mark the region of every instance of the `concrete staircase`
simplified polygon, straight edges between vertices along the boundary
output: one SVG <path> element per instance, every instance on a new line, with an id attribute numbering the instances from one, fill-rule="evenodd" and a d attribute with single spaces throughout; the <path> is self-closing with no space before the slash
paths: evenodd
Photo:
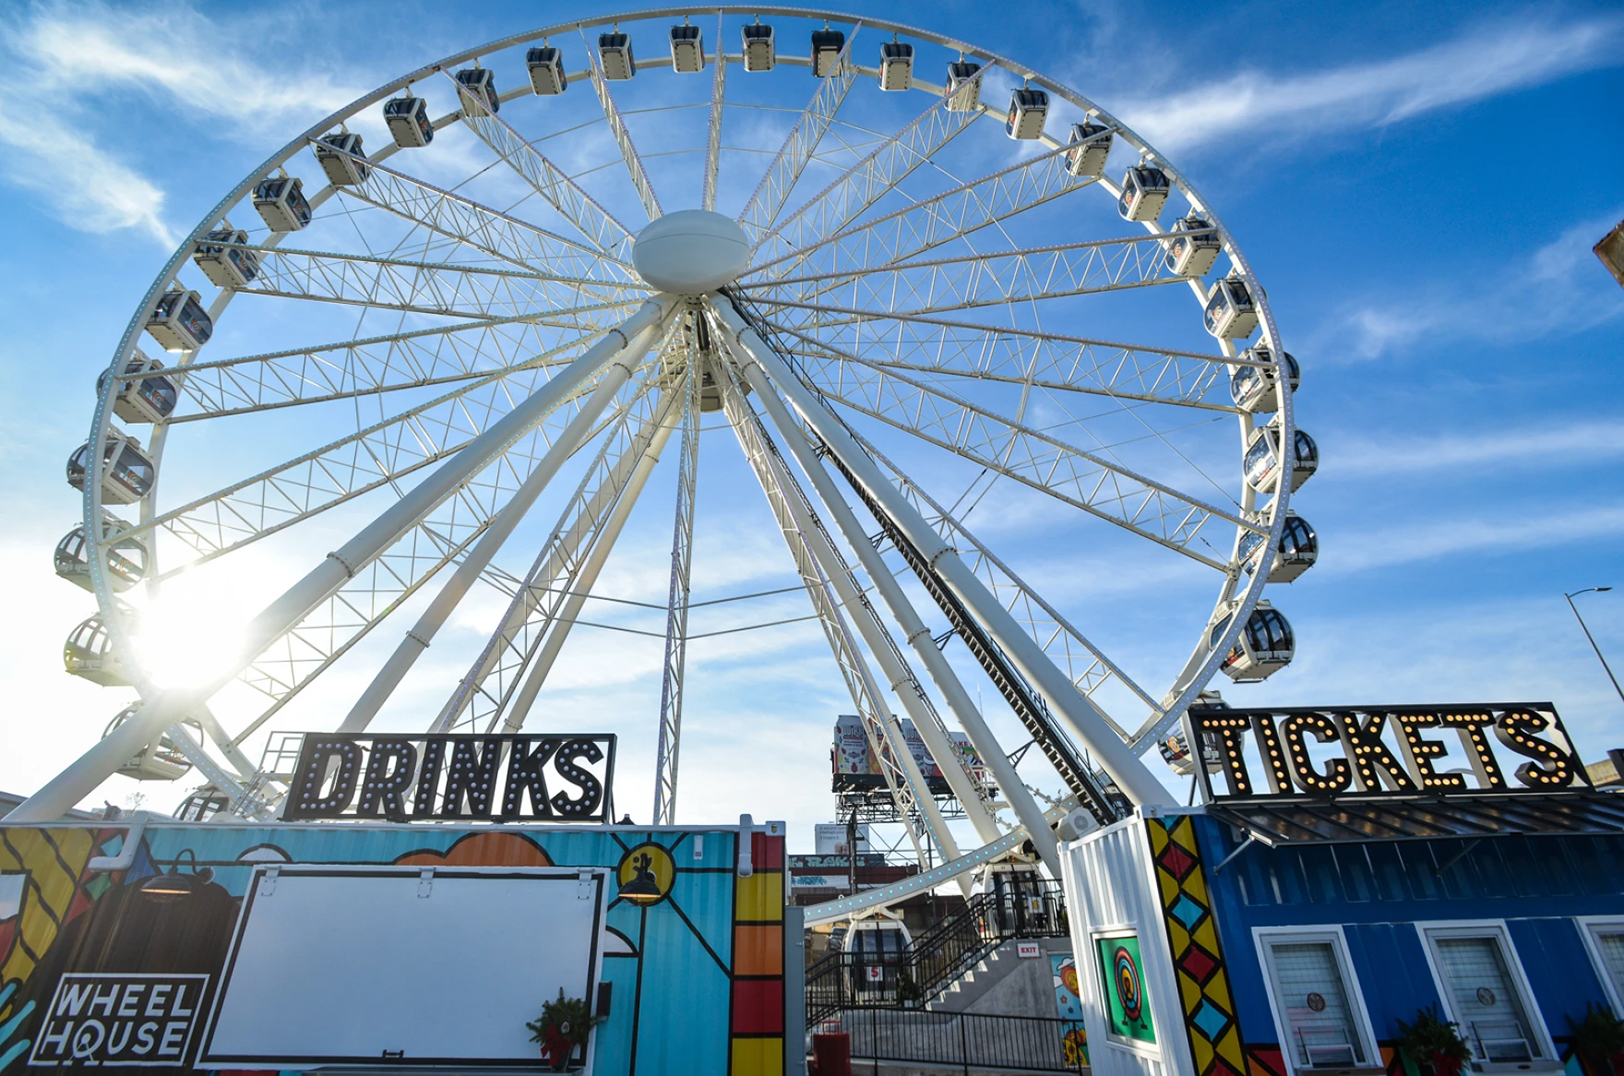
<path id="1" fill-rule="evenodd" d="M 967 1012 L 1006 1015 L 1051 1015 L 1054 1004 L 1050 953 L 1071 953 L 1069 938 L 1036 939 L 1042 950 L 1041 957 L 1022 959 L 1017 955 L 1016 940 L 1009 940 L 993 949 L 928 999 L 925 1006 L 926 1010 L 946 1013 Z"/>

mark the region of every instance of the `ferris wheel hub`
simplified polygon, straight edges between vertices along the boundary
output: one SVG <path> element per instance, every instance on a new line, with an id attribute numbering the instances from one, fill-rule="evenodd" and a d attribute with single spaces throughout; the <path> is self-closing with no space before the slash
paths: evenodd
<path id="1" fill-rule="evenodd" d="M 704 210 L 684 210 L 663 215 L 645 227 L 635 240 L 632 257 L 636 270 L 649 285 L 659 290 L 679 295 L 700 295 L 731 284 L 748 267 L 751 253 L 750 243 L 742 227 L 732 219 L 720 213 Z"/>

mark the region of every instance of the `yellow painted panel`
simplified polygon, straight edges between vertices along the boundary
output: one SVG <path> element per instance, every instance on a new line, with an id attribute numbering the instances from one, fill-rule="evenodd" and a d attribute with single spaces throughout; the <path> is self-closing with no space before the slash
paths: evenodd
<path id="1" fill-rule="evenodd" d="M 735 919 L 740 920 L 782 921 L 784 904 L 783 891 L 783 877 L 781 872 L 772 871 L 752 875 L 749 879 L 737 879 Z"/>
<path id="2" fill-rule="evenodd" d="M 732 1076 L 781 1076 L 784 1070 L 784 1043 L 782 1037 L 764 1037 L 760 1038 L 736 1038 L 732 1040 Z"/>

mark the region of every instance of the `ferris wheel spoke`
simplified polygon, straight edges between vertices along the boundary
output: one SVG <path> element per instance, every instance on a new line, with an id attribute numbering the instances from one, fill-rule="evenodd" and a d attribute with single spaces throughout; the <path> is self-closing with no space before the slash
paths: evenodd
<path id="1" fill-rule="evenodd" d="M 702 373 L 696 368 L 700 360 L 698 347 L 687 347 L 688 362 L 683 381 L 684 396 L 672 544 L 670 584 L 668 590 L 666 634 L 662 664 L 662 684 L 656 752 L 655 792 L 651 825 L 674 825 L 678 786 L 685 665 L 692 560 L 695 487 L 697 480 Z"/>
<path id="2" fill-rule="evenodd" d="M 783 300 L 817 304 L 822 308 L 836 295 L 855 311 L 846 316 L 861 317 L 870 309 L 882 309 L 899 318 L 934 315 L 998 305 L 1044 301 L 1161 284 L 1186 283 L 1190 278 L 1173 274 L 1165 265 L 1161 240 L 1153 236 L 1137 236 L 1016 251 L 971 254 L 930 261 L 881 266 L 867 270 L 779 280 L 756 285 L 746 285 L 744 290 L 767 305 Z M 823 324 L 838 324 L 841 311 L 829 308 L 829 317 L 820 319 Z"/>
<path id="3" fill-rule="evenodd" d="M 527 271 L 276 248 L 242 247 L 259 257 L 259 273 L 249 285 L 236 289 L 239 293 L 326 301 L 384 309 L 471 318 L 505 317 L 532 311 L 557 318 L 573 307 L 636 303 L 647 293 L 642 287 Z"/>
<path id="4" fill-rule="evenodd" d="M 528 314 L 435 328 L 193 364 L 174 370 L 179 396 L 197 406 L 170 417 L 171 424 L 287 406 L 352 398 L 515 373 L 533 366 L 553 365 L 558 346 L 548 326 L 539 325 L 533 315 Z M 592 339 L 606 331 L 606 326 L 583 330 L 583 339 Z"/>
<path id="5" fill-rule="evenodd" d="M 626 228 L 552 162 L 495 113 L 491 112 L 464 86 L 445 72 L 455 87 L 462 103 L 464 122 L 506 165 L 567 220 L 595 247 L 624 264 L 630 257 L 632 236 Z"/>
<path id="6" fill-rule="evenodd" d="M 590 434 L 592 426 L 642 367 L 656 331 L 652 327 L 632 338 L 620 359 L 606 370 L 592 391 L 512 493 L 488 528 L 409 630 L 338 728 L 345 733 L 365 730 L 442 627 L 566 461 Z M 617 407 L 615 414 L 623 417 L 649 389 L 649 383 L 633 383 L 628 398 Z"/>
<path id="7" fill-rule="evenodd" d="M 168 575 L 282 530 L 372 490 L 392 484 L 461 450 L 514 407 L 515 401 L 530 394 L 554 377 L 554 368 L 529 368 L 514 374 L 492 374 L 303 455 L 155 517 L 130 530 L 134 535 L 160 528 L 193 552 L 188 562 L 168 568 Z M 587 346 L 583 339 L 558 350 L 548 358 L 574 357 Z M 563 424 L 556 410 L 540 426 L 538 436 L 550 443 L 549 426 Z M 564 410 L 571 409 L 584 388 L 572 392 Z"/>
<path id="8" fill-rule="evenodd" d="M 820 559 L 812 543 L 823 536 L 820 526 L 812 522 L 797 495 L 800 491 L 758 421 L 745 405 L 731 372 L 720 379 L 725 413 L 745 455 L 756 474 L 820 622 L 850 696 L 864 726 L 872 755 L 878 762 L 900 816 L 907 821 L 909 834 L 922 867 L 927 863 L 925 840 L 933 840 L 946 859 L 957 856 L 956 844 L 906 742 L 904 734 L 863 655 L 837 600 L 832 580 L 820 564 Z"/>
<path id="9" fill-rule="evenodd" d="M 707 142 L 701 207 L 707 211 L 714 211 L 717 188 L 721 142 L 721 125 L 723 113 L 725 76 L 728 64 L 722 41 L 724 14 L 719 12 L 716 39 L 716 51 L 712 59 L 713 75 L 707 130 Z"/>
<path id="10" fill-rule="evenodd" d="M 1124 402 L 1145 403 L 1236 414 L 1241 410 L 1232 404 L 1212 402 L 1206 398 L 1227 375 L 1222 356 L 1213 357 L 1112 343 L 912 318 L 895 320 L 878 317 L 846 323 L 827 331 L 833 342 L 771 319 L 771 328 L 830 359 L 841 361 L 850 354 L 866 354 L 873 365 L 907 374 L 994 382 L 1097 396 Z M 884 333 L 866 329 L 872 322 L 886 322 Z"/>
<path id="11" fill-rule="evenodd" d="M 663 212 L 641 157 L 637 153 L 628 129 L 608 87 L 597 52 L 588 44 L 584 29 L 580 32 L 590 61 L 590 79 L 608 124 L 610 132 L 620 151 L 633 186 L 650 220 L 658 219 Z"/>
<path id="12" fill-rule="evenodd" d="M 581 574 L 599 545 L 611 546 L 672 430 L 668 419 L 676 398 L 669 390 L 652 406 L 647 395 L 615 425 L 606 437 L 509 604 L 503 618 L 430 727 L 430 732 L 489 731 L 512 701 L 527 667 L 531 667 L 551 628 L 574 617 L 567 612 L 570 599 L 591 586 Z"/>
<path id="13" fill-rule="evenodd" d="M 818 86 L 739 216 L 738 220 L 755 248 L 772 226 L 847 97 L 859 74 L 857 66 L 850 62 L 850 52 L 862 25 L 857 22 L 848 36 L 831 73 L 819 80 Z"/>
<path id="14" fill-rule="evenodd" d="M 945 93 L 914 120 L 890 136 L 875 149 L 757 241 L 754 259 L 757 264 L 772 264 L 841 231 L 899 185 L 981 116 L 981 111 L 947 111 Z M 984 76 L 990 65 L 976 75 L 977 81 Z"/>
<path id="15" fill-rule="evenodd" d="M 850 431 L 854 440 L 891 474 L 901 493 L 916 505 L 923 517 L 950 543 L 957 547 L 973 572 L 1019 624 L 1061 669 L 1065 670 L 1079 690 L 1092 699 L 1101 687 L 1113 680 L 1137 696 L 1155 714 L 1162 712 L 1157 702 L 1143 688 L 983 543 L 974 533 L 858 431 Z M 1111 726 L 1126 740 L 1131 738 L 1125 727 L 1101 708 Z"/>
<path id="16" fill-rule="evenodd" d="M 744 279 L 745 284 L 770 282 L 795 273 L 816 275 L 899 262 L 1013 218 L 1029 210 L 1096 182 L 1092 177 L 1076 177 L 1057 165 L 1057 157 L 1065 151 L 1063 146 L 1026 161 L 983 176 L 897 210 L 856 224 L 775 260 L 756 263 Z"/>
<path id="17" fill-rule="evenodd" d="M 340 194 L 371 205 L 422 228 L 516 267 L 542 273 L 637 285 L 637 279 L 628 266 L 604 252 L 594 250 L 481 204 L 375 162 L 364 182 L 340 188 Z"/>
<path id="18" fill-rule="evenodd" d="M 798 373 L 810 388 L 872 418 L 920 438 L 1223 572 L 1228 564 L 1194 548 L 1207 524 L 1216 520 L 1265 534 L 1267 528 L 1087 451 L 937 387 L 848 354 L 842 363 L 802 354 Z"/>

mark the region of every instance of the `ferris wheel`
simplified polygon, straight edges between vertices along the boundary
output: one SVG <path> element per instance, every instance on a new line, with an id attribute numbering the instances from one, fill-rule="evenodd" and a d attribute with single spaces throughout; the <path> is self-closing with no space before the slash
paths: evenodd
<path id="1" fill-rule="evenodd" d="M 100 381 L 87 442 L 68 463 L 85 515 L 56 551 L 57 572 L 94 594 L 97 609 L 67 640 L 68 671 L 137 694 L 99 742 L 16 815 L 55 817 L 114 772 L 163 781 L 197 776 L 230 812 L 272 818 L 286 789 L 262 748 L 302 701 L 320 696 L 329 726 L 357 732 L 402 700 L 396 689 L 467 596 L 497 594 L 481 645 L 425 715 L 435 733 L 522 730 L 639 496 L 653 483 L 675 486 L 653 822 L 673 821 L 677 799 L 701 435 L 734 438 L 765 498 L 910 835 L 950 860 L 971 853 L 950 832 L 905 741 L 905 717 L 938 762 L 983 852 L 1007 850 L 1024 834 L 1047 860 L 1056 838 L 1031 785 L 1061 786 L 1047 801 L 1109 821 L 1130 804 L 1164 799 L 1155 749 L 1184 765 L 1175 725 L 1216 674 L 1260 680 L 1291 661 L 1292 629 L 1261 593 L 1313 564 L 1317 539 L 1286 503 L 1317 465 L 1317 448 L 1292 422 L 1298 365 L 1282 348 L 1265 293 L 1226 227 L 1179 170 L 1099 105 L 1016 61 L 932 32 L 847 14 L 734 6 L 661 10 L 553 26 L 455 54 L 390 82 L 308 129 L 234 187 L 188 236 L 150 287 Z M 1154 635 L 1178 651 L 1171 676 L 1111 652 L 1113 626 L 1044 596 L 1046 566 L 1073 553 L 1110 572 L 1152 564 L 1140 592 Z M 149 639 L 171 593 L 231 582 L 256 615 L 216 655 L 205 676 L 164 676 Z M 977 700 L 988 688 L 1037 752 L 1009 753 Z M 1050 550 L 1045 558 L 994 548 L 1023 527 L 973 511 L 991 497 Z M 1200 600 L 1158 593 L 1156 579 L 1198 571 Z M 976 779 L 952 744 L 962 733 L 989 772 Z"/>

